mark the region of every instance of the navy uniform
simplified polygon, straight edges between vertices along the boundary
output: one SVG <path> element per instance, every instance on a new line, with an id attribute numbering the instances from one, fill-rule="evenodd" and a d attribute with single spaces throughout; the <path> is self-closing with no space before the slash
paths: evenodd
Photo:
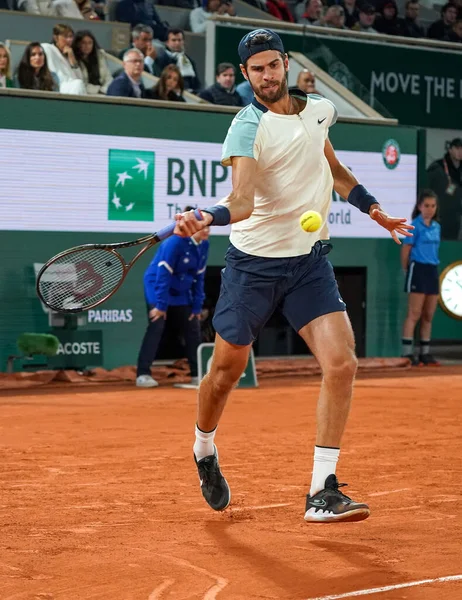
<path id="1" fill-rule="evenodd" d="M 433 220 L 430 225 L 426 225 L 421 213 L 411 222 L 414 227 L 413 237 L 407 237 L 402 240 L 403 244 L 411 245 L 410 261 L 406 276 L 404 291 L 408 293 L 421 293 L 429 295 L 439 295 L 439 279 L 438 270 L 439 260 L 438 256 L 441 234 L 441 226 L 437 221 Z"/>
<path id="2" fill-rule="evenodd" d="M 167 311 L 167 317 L 185 337 L 187 355 L 192 377 L 197 379 L 197 348 L 200 343 L 200 324 L 197 318 L 189 320 L 190 316 L 200 314 L 205 296 L 204 291 L 204 280 L 209 247 L 209 241 L 196 242 L 193 238 L 182 238 L 178 236 L 173 236 L 162 243 L 144 275 L 144 290 L 148 311 L 155 308 L 161 311 Z M 137 385 L 152 387 L 158 383 L 142 384 L 143 379 L 149 382 L 151 365 L 156 356 L 165 325 L 165 319 L 161 318 L 155 321 L 150 321 L 139 352 L 137 371 Z"/>

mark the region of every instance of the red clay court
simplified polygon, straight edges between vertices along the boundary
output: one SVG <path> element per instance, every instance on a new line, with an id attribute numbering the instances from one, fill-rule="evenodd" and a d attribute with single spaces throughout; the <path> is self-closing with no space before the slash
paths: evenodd
<path id="1" fill-rule="evenodd" d="M 213 513 L 202 498 L 192 455 L 196 392 L 163 387 L 153 390 L 134 389 L 132 385 L 70 386 L 3 392 L 0 401 L 1 443 L 1 520 L 0 599 L 6 600 L 297 600 L 366 597 L 375 600 L 456 600 L 462 598 L 461 424 L 462 368 L 443 367 L 377 376 L 361 376 L 356 385 L 355 398 L 338 470 L 339 479 L 351 484 L 344 492 L 371 505 L 371 518 L 361 523 L 309 524 L 303 521 L 305 496 L 310 481 L 315 430 L 315 410 L 320 378 L 264 381 L 258 390 L 235 390 L 217 434 L 222 467 L 233 492 L 231 507 L 223 513 Z"/>

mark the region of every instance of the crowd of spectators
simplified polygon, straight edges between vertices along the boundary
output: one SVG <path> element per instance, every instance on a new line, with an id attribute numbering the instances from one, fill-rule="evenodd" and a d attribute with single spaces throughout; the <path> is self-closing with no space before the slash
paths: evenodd
<path id="1" fill-rule="evenodd" d="M 420 6 L 418 0 L 408 0 L 405 5 L 405 13 L 403 17 L 398 14 L 398 6 L 395 0 L 328 0 L 324 3 L 320 0 L 307 0 L 296 4 L 291 19 L 283 19 L 292 22 L 297 22 L 301 24 L 362 32 L 404 36 L 404 37 L 421 38 L 427 37 L 431 39 L 454 42 L 462 42 L 462 0 L 455 0 L 448 2 L 441 8 L 440 19 L 431 24 L 426 31 L 423 25 L 419 22 Z M 279 4 L 285 0 L 278 0 Z"/>
<path id="2" fill-rule="evenodd" d="M 57 92 L 80 95 L 103 95 L 155 99 L 185 102 L 184 90 L 197 94 L 202 88 L 194 61 L 185 52 L 185 43 L 183 30 L 173 29 L 168 31 L 165 45 L 154 38 L 153 29 L 145 25 L 136 25 L 132 31 L 132 45 L 121 52 L 122 67 L 112 75 L 108 65 L 108 57 L 105 51 L 100 48 L 92 32 L 85 30 L 74 32 L 70 26 L 65 24 L 57 24 L 53 29 L 51 43 L 32 42 L 27 45 L 17 67 L 13 73 L 10 51 L 5 44 L 0 43 L 0 88 L 13 87 L 26 89 Z M 151 88 L 146 89 L 142 79 L 143 72 L 155 75 L 159 79 Z"/>
<path id="3" fill-rule="evenodd" d="M 295 5 L 289 0 L 245 0 L 249 4 L 274 17 L 286 22 L 363 32 L 403 36 L 417 38 L 427 37 L 431 39 L 462 43 L 462 0 L 451 0 L 442 6 L 439 19 L 432 23 L 427 30 L 419 21 L 420 4 L 418 0 L 408 0 L 405 5 L 405 15 L 398 15 L 398 6 L 395 0 L 299 0 Z M 189 29 L 195 33 L 204 33 L 208 19 L 214 14 L 236 16 L 236 9 L 231 0 L 0 0 L 0 9 L 19 10 L 38 15 L 84 19 L 111 19 L 130 24 L 131 28 L 141 25 L 149 26 L 153 31 L 155 40 L 166 43 L 170 27 L 159 15 L 155 5 L 166 5 L 189 10 Z"/>
<path id="4" fill-rule="evenodd" d="M 0 43 L 0 87 L 12 87 L 84 95 L 106 94 L 112 96 L 158 99 L 185 102 L 184 91 L 190 92 L 209 102 L 220 105 L 244 106 L 252 100 L 251 86 L 245 81 L 235 86 L 236 74 L 233 64 L 223 63 L 217 65 L 215 83 L 204 90 L 195 63 L 186 51 L 184 31 L 171 27 L 161 19 L 152 0 L 118 0 L 113 9 L 116 19 L 131 24 L 131 45 L 119 53 L 123 67 L 111 75 L 106 54 L 90 31 L 82 29 L 75 34 L 69 25 L 58 24 L 53 29 L 51 43 L 31 42 L 26 48 L 18 66 L 13 74 L 10 54 L 6 45 Z M 462 0 L 452 0 L 441 7 L 441 18 L 430 25 L 427 31 L 419 22 L 419 0 L 407 0 L 405 7 L 405 16 L 400 18 L 395 0 L 303 0 L 290 8 L 285 0 L 247 0 L 252 4 L 276 17 L 286 21 L 329 28 L 418 38 L 422 37 L 462 43 Z M 105 0 L 0 0 L 0 8 L 14 8 L 37 14 L 59 15 L 85 19 L 104 19 L 107 11 Z M 158 2 L 190 10 L 190 27 L 193 32 L 203 33 L 210 15 L 225 14 L 233 16 L 236 12 L 231 0 L 158 0 Z M 143 71 L 160 79 L 147 90 L 143 79 Z"/>

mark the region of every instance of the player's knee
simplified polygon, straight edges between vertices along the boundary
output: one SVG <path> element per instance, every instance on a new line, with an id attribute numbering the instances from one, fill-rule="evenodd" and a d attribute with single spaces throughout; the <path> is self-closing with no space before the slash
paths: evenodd
<path id="1" fill-rule="evenodd" d="M 330 362 L 323 371 L 324 378 L 341 379 L 353 379 L 356 373 L 358 365 L 358 360 L 353 350 L 348 348 L 344 352 L 333 354 Z"/>
<path id="2" fill-rule="evenodd" d="M 223 364 L 221 365 L 213 365 L 209 373 L 209 376 L 212 384 L 218 394 L 228 393 L 238 382 L 244 368 L 241 369 L 239 364 Z"/>

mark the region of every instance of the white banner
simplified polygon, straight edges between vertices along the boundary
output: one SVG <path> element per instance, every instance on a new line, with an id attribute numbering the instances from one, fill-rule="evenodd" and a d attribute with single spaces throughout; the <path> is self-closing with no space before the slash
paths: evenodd
<path id="1" fill-rule="evenodd" d="M 12 130 L 0 130 L 0 229 L 6 230 L 152 233 L 171 222 L 174 214 L 188 205 L 204 207 L 215 203 L 231 191 L 231 170 L 220 165 L 221 144 L 127 137 Z M 361 183 L 369 189 L 391 215 L 409 218 L 416 196 L 417 174 L 417 155 L 401 155 L 397 143 L 388 139 L 382 152 L 337 151 L 340 160 L 350 167 Z M 329 221 L 331 237 L 387 237 L 388 233 L 356 209 L 334 196 Z M 213 228 L 213 235 L 228 235 L 228 228 Z"/>

